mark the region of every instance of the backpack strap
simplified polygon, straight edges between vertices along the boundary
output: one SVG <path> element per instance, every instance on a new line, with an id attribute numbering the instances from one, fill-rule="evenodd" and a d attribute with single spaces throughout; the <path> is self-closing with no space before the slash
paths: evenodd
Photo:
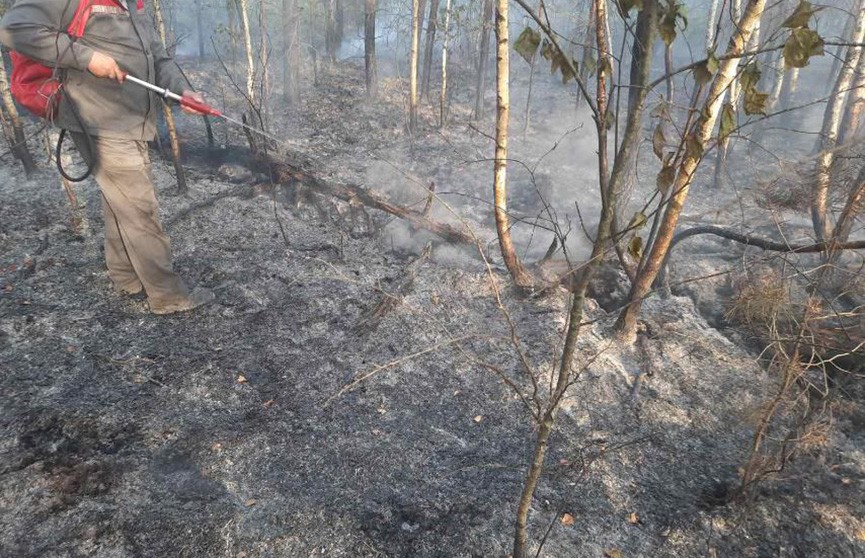
<path id="1" fill-rule="evenodd" d="M 79 0 L 79 2 L 69 27 L 67 31 L 70 36 L 74 38 L 79 38 L 83 36 L 91 12 L 92 0 Z"/>

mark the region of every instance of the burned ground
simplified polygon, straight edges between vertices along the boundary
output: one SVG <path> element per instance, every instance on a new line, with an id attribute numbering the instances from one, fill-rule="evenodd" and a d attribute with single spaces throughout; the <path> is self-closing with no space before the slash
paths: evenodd
<path id="1" fill-rule="evenodd" d="M 8 162 L 2 169 L 0 223 L 0 556 L 26 557 L 507 556 L 515 506 L 533 441 L 532 421 L 518 399 L 489 368 L 496 367 L 520 382 L 520 368 L 491 285 L 495 280 L 532 364 L 548 370 L 564 323 L 565 291 L 527 298 L 509 290 L 507 277 L 494 265 L 492 279 L 479 257 L 375 213 L 373 231 L 357 226 L 345 205 L 253 186 L 263 177 L 240 184 L 218 177 L 216 161 L 191 158 L 189 196 L 176 196 L 167 163 L 154 165 L 165 220 L 174 243 L 177 269 L 189 282 L 214 288 L 217 302 L 188 315 L 152 317 L 143 302 L 112 293 L 101 262 L 99 213 L 92 182 L 79 187 L 91 228 L 81 236 L 70 231 L 68 205 L 52 170 L 28 181 Z M 530 518 L 536 542 L 552 526 L 541 556 L 750 556 L 856 556 L 865 551 L 862 384 L 846 384 L 848 397 L 825 446 L 801 458 L 752 501 L 726 504 L 752 436 L 753 418 L 775 383 L 744 338 L 709 326 L 692 301 L 716 310 L 726 303 L 709 289 L 647 302 L 645 315 L 652 332 L 643 352 L 609 343 L 613 315 L 590 303 L 591 324 L 581 341 L 581 362 L 596 358 L 571 388 Z M 484 239 L 491 239 L 488 207 L 471 199 L 486 193 L 488 168 L 464 162 L 488 141 L 463 128 L 406 139 L 393 98 L 366 104 L 355 68 L 328 75 L 302 111 L 282 116 L 292 129 L 291 144 L 323 177 L 365 183 L 406 204 L 422 201 L 427 178 L 454 195 L 447 199 Z M 366 319 L 431 239 L 434 247 L 401 302 L 372 323 Z M 712 269 L 730 263 L 721 242 L 703 239 L 680 247 L 679 272 L 689 265 Z M 438 204 L 433 214 L 445 220 L 450 211 Z M 562 525 L 563 512 L 574 517 L 573 525 Z M 338 112 L 347 103 L 360 108 Z"/>

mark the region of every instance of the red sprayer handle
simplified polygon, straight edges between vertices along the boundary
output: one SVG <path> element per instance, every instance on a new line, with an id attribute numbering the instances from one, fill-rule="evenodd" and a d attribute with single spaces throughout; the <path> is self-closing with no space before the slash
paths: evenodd
<path id="1" fill-rule="evenodd" d="M 221 111 L 203 102 L 198 101 L 188 95 L 182 96 L 169 90 L 137 78 L 127 73 L 124 76 L 124 80 L 128 81 L 152 91 L 167 99 L 171 99 L 177 102 L 182 106 L 209 116 L 222 117 Z"/>
<path id="2" fill-rule="evenodd" d="M 192 110 L 194 110 L 208 116 L 221 117 L 222 115 L 221 111 L 205 103 L 198 101 L 187 95 L 181 97 L 179 103 L 183 106 Z"/>

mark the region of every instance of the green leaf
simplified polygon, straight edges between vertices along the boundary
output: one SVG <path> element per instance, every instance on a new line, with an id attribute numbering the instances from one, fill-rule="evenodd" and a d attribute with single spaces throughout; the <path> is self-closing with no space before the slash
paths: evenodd
<path id="1" fill-rule="evenodd" d="M 663 126 L 659 123 L 656 127 L 653 133 L 652 142 L 653 153 L 660 159 L 663 159 L 664 150 L 666 146 L 666 139 L 663 130 Z"/>
<path id="2" fill-rule="evenodd" d="M 613 110 L 608 107 L 608 108 L 605 114 L 605 125 L 607 130 L 610 130 L 614 125 L 616 121 L 616 116 Z"/>
<path id="3" fill-rule="evenodd" d="M 541 54 L 545 60 L 551 61 L 557 53 L 556 49 L 551 42 L 545 39 L 542 44 L 541 50 Z"/>
<path id="4" fill-rule="evenodd" d="M 619 0 L 619 5 L 622 15 L 627 18 L 630 11 L 635 7 L 640 12 L 643 8 L 643 0 Z"/>
<path id="5" fill-rule="evenodd" d="M 575 79 L 576 75 L 573 69 L 577 68 L 575 61 L 573 61 L 573 66 L 569 65 L 565 57 L 560 55 L 557 60 L 559 65 L 562 76 L 562 80 L 563 84 L 567 84 L 571 80 Z"/>
<path id="6" fill-rule="evenodd" d="M 710 82 L 713 76 L 712 72 L 709 71 L 708 66 L 708 62 L 704 62 L 695 66 L 693 70 L 694 79 L 698 86 L 702 86 Z"/>
<path id="7" fill-rule="evenodd" d="M 600 63 L 599 70 L 602 74 L 608 76 L 612 75 L 613 71 L 611 62 L 609 58 L 602 58 Z"/>
<path id="8" fill-rule="evenodd" d="M 715 54 L 714 50 L 709 50 L 707 58 L 707 70 L 713 75 L 717 73 L 720 67 L 720 62 Z"/>
<path id="9" fill-rule="evenodd" d="M 704 152 L 704 148 L 701 142 L 693 135 L 689 135 L 686 139 L 685 144 L 685 158 L 698 160 L 702 159 Z"/>
<path id="10" fill-rule="evenodd" d="M 785 43 L 783 53 L 786 68 L 802 68 L 808 65 L 810 57 L 815 56 L 822 56 L 824 53 L 824 41 L 817 32 L 806 28 L 792 29 L 790 36 Z"/>
<path id="11" fill-rule="evenodd" d="M 669 46 L 673 43 L 676 37 L 676 32 L 675 19 L 673 18 L 664 17 L 659 23 L 658 28 L 659 34 L 666 45 Z"/>
<path id="12" fill-rule="evenodd" d="M 634 215 L 626 228 L 627 231 L 635 231 L 640 229 L 646 225 L 647 221 L 647 217 L 644 213 L 637 211 Z"/>
<path id="13" fill-rule="evenodd" d="M 634 236 L 629 243 L 628 248 L 628 253 L 636 260 L 641 259 L 642 255 L 643 245 L 643 241 L 642 237 L 638 236 Z"/>
<path id="14" fill-rule="evenodd" d="M 813 15 L 818 12 L 822 8 L 813 8 L 810 2 L 803 0 L 801 0 L 795 11 L 786 19 L 782 25 L 782 27 L 793 29 L 807 28 L 810 20 Z"/>
<path id="15" fill-rule="evenodd" d="M 520 35 L 514 44 L 514 48 L 528 63 L 532 63 L 539 46 L 541 42 L 541 38 L 540 34 L 529 27 L 526 27 Z"/>
<path id="16" fill-rule="evenodd" d="M 745 92 L 745 95 L 743 107 L 746 115 L 753 115 L 757 114 L 766 115 L 767 113 L 768 94 L 753 89 Z"/>
<path id="17" fill-rule="evenodd" d="M 730 102 L 726 102 L 721 110 L 720 120 L 719 141 L 723 142 L 728 138 L 735 128 L 736 126 L 735 110 L 733 106 Z"/>
<path id="18" fill-rule="evenodd" d="M 584 69 L 589 76 L 594 75 L 597 68 L 597 60 L 594 56 L 594 54 L 590 52 L 588 56 L 586 57 Z"/>
<path id="19" fill-rule="evenodd" d="M 762 74 L 757 64 L 752 62 L 747 65 L 743 70 L 739 78 L 742 90 L 746 92 L 755 89 L 760 79 Z"/>
<path id="20" fill-rule="evenodd" d="M 675 181 L 676 175 L 676 168 L 673 166 L 664 166 L 657 176 L 656 183 L 658 189 L 661 193 L 666 194 Z"/>

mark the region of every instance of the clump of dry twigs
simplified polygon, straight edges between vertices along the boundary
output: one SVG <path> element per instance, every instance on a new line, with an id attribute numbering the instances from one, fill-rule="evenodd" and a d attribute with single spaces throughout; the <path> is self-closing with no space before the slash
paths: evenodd
<path id="1" fill-rule="evenodd" d="M 754 433 L 748 458 L 740 470 L 739 498 L 754 494 L 753 488 L 766 480 L 781 475 L 797 454 L 820 452 L 830 439 L 840 390 L 836 389 L 845 378 L 855 378 L 865 362 L 865 328 L 861 327 L 865 307 L 841 309 L 838 302 L 842 297 L 823 288 L 825 268 L 788 276 L 770 268 L 758 268 L 733 280 L 735 295 L 727 317 L 732 323 L 739 324 L 760 340 L 768 369 L 776 383 L 771 395 L 751 417 Z M 817 277 L 816 284 L 810 284 L 808 289 L 801 289 L 801 280 L 808 276 Z"/>

